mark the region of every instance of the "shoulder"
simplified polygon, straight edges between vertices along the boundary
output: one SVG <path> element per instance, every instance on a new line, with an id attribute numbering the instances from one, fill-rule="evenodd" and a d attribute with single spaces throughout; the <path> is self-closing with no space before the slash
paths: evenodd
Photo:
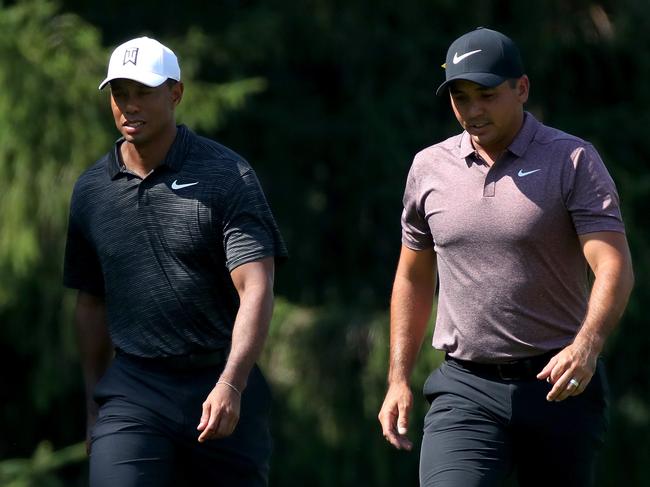
<path id="1" fill-rule="evenodd" d="M 106 153 L 87 168 L 80 175 L 77 180 L 76 185 L 85 185 L 92 184 L 107 177 L 107 168 L 110 157 L 110 153 Z"/>
<path id="2" fill-rule="evenodd" d="M 192 136 L 187 159 L 185 163 L 192 167 L 216 178 L 238 178 L 253 170 L 251 165 L 240 155 L 231 149 L 211 139 L 193 133 Z"/>
<path id="3" fill-rule="evenodd" d="M 107 167 L 109 162 L 110 154 L 106 152 L 100 159 L 96 161 L 79 176 L 74 186 L 72 196 L 72 205 L 79 204 L 91 199 L 93 193 L 100 188 L 105 188 L 110 178 Z"/>
<path id="4" fill-rule="evenodd" d="M 425 191 L 431 188 L 435 181 L 441 180 L 454 165 L 456 165 L 462 151 L 461 147 L 463 134 L 459 134 L 443 141 L 423 149 L 417 152 L 410 167 L 406 181 L 406 186 L 404 195 L 405 201 L 414 198 L 419 199 Z"/>
<path id="5" fill-rule="evenodd" d="M 585 139 L 556 128 L 545 125 L 534 119 L 531 114 L 527 119 L 526 125 L 535 129 L 529 127 L 530 139 L 525 150 L 525 156 L 555 168 L 565 177 L 571 180 L 579 167 L 584 165 L 591 166 L 603 165 L 602 159 L 593 145 Z"/>
<path id="6" fill-rule="evenodd" d="M 101 204 L 103 194 L 110 185 L 111 181 L 108 168 L 110 161 L 110 153 L 107 153 L 96 161 L 80 175 L 74 185 L 71 196 L 69 210 L 70 222 L 84 222 Z"/>
<path id="7" fill-rule="evenodd" d="M 595 168 L 604 167 L 604 163 L 599 153 L 592 143 L 580 137 L 568 133 L 561 130 L 540 124 L 540 127 L 535 136 L 533 143 L 537 145 L 537 149 L 536 153 L 542 154 L 545 159 L 553 162 L 561 167 L 563 172 L 567 176 L 572 177 L 575 173 L 580 171 L 580 167 Z"/>
<path id="8" fill-rule="evenodd" d="M 411 167 L 411 172 L 416 174 L 424 171 L 427 172 L 437 169 L 441 164 L 441 162 L 451 158 L 456 159 L 460 156 L 461 146 L 463 134 L 461 133 L 435 144 L 425 148 L 415 154 Z"/>
<path id="9" fill-rule="evenodd" d="M 251 169 L 250 164 L 240 155 L 233 150 L 214 140 L 196 134 L 192 134 L 191 146 L 189 153 L 190 158 L 203 162 L 210 162 L 224 166 L 225 168 L 236 169 L 241 172 L 245 172 Z"/>
<path id="10" fill-rule="evenodd" d="M 540 123 L 537 131 L 533 140 L 534 143 L 547 147 L 560 149 L 572 152 L 578 149 L 595 150 L 591 143 L 579 137 L 560 130 Z"/>

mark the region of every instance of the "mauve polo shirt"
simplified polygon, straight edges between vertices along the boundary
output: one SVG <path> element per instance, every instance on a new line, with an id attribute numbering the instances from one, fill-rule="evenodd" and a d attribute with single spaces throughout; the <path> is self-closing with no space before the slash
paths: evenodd
<path id="1" fill-rule="evenodd" d="M 590 143 L 540 123 L 527 112 L 522 127 L 504 155 L 490 168 L 478 157 L 467 132 L 425 149 L 416 155 L 407 179 L 402 218 L 402 243 L 415 251 L 433 247 L 437 255 L 439 296 L 433 346 L 456 358 L 486 363 L 523 358 L 566 346 L 574 338 L 586 313 L 589 292 L 588 269 L 577 235 L 603 231 L 624 232 L 615 185 L 597 152 Z"/>

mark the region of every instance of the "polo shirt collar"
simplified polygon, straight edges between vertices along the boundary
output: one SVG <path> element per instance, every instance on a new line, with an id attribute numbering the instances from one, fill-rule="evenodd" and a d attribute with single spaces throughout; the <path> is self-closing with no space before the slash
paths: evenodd
<path id="1" fill-rule="evenodd" d="M 524 112 L 524 120 L 520 130 L 511 143 L 508 148 L 509 151 L 518 157 L 523 156 L 528 147 L 534 138 L 540 125 L 540 122 L 536 120 L 534 116 L 528 112 Z"/>
<path id="2" fill-rule="evenodd" d="M 459 151 L 459 157 L 465 159 L 475 154 L 476 151 L 472 143 L 470 134 L 465 130 L 461 135 L 458 147 Z"/>
<path id="3" fill-rule="evenodd" d="M 178 172 L 181 168 L 191 145 L 190 140 L 192 133 L 185 125 L 177 125 L 177 133 L 175 138 L 161 165 L 167 166 L 172 172 Z M 124 138 L 120 137 L 115 143 L 112 150 L 108 155 L 108 169 L 111 179 L 115 179 L 119 174 L 126 171 L 126 168 L 122 162 L 119 151 L 120 145 L 124 142 Z"/>
<path id="4" fill-rule="evenodd" d="M 537 121 L 533 115 L 526 111 L 524 114 L 524 119 L 521 128 L 507 149 L 517 157 L 522 157 L 527 148 L 533 140 L 538 129 L 541 124 Z M 475 155 L 475 149 L 471 141 L 471 137 L 467 131 L 463 131 L 458 146 L 458 157 L 465 158 Z"/>
<path id="5" fill-rule="evenodd" d="M 177 133 L 175 139 L 161 165 L 167 165 L 172 171 L 177 172 L 181 169 L 191 145 L 190 140 L 192 133 L 185 125 L 177 125 Z"/>

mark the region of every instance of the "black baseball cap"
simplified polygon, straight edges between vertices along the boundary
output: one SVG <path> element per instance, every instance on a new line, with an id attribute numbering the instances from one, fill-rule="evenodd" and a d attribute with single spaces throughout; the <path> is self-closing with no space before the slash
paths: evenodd
<path id="1" fill-rule="evenodd" d="M 509 79 L 521 77 L 524 73 L 524 69 L 520 54 L 516 45 L 510 38 L 499 32 L 485 28 L 479 27 L 455 40 L 450 46 L 447 53 L 445 66 L 446 80 L 438 87 L 436 94 L 441 95 L 452 81 L 459 79 L 475 82 L 483 86 L 494 87 Z"/>

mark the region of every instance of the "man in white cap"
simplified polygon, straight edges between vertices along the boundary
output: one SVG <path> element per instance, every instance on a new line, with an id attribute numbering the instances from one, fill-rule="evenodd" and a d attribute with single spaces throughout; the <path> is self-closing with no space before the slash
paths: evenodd
<path id="1" fill-rule="evenodd" d="M 592 486 L 595 456 L 605 437 L 607 396 L 605 374 L 600 357 L 606 338 L 622 316 L 633 284 L 633 274 L 616 188 L 596 150 L 590 143 L 542 124 L 522 108 L 528 97 L 529 83 L 515 42 L 497 31 L 479 28 L 454 40 L 446 54 L 446 79 L 437 94 L 447 94 L 463 133 L 417 153 L 407 178 L 402 219 L 402 248 L 393 288 L 391 307 L 391 344 L 388 389 L 379 417 L 385 439 L 398 449 L 412 449 L 406 432 L 413 399 L 408 383 L 431 312 L 437 277 L 440 286 L 433 347 L 445 351 L 445 362 L 427 378 L 423 391 L 431 406 L 425 419 L 420 458 L 420 485 L 454 487 L 500 486 L 515 471 L 520 486 Z M 595 278 L 589 290 L 588 270 Z"/>
<path id="2" fill-rule="evenodd" d="M 87 393 L 91 487 L 110 487 L 198 485 L 267 486 L 271 443 L 268 421 L 270 399 L 267 383 L 255 363 L 263 347 L 272 313 L 274 260 L 286 258 L 286 249 L 253 169 L 240 156 L 220 144 L 197 135 L 175 121 L 175 109 L 184 95 L 180 69 L 175 53 L 157 41 L 143 36 L 120 45 L 111 55 L 107 76 L 99 88 L 110 86 L 112 112 L 121 137 L 112 149 L 79 177 L 72 195 L 64 271 L 64 285 L 79 291 L 75 316 Z"/>

